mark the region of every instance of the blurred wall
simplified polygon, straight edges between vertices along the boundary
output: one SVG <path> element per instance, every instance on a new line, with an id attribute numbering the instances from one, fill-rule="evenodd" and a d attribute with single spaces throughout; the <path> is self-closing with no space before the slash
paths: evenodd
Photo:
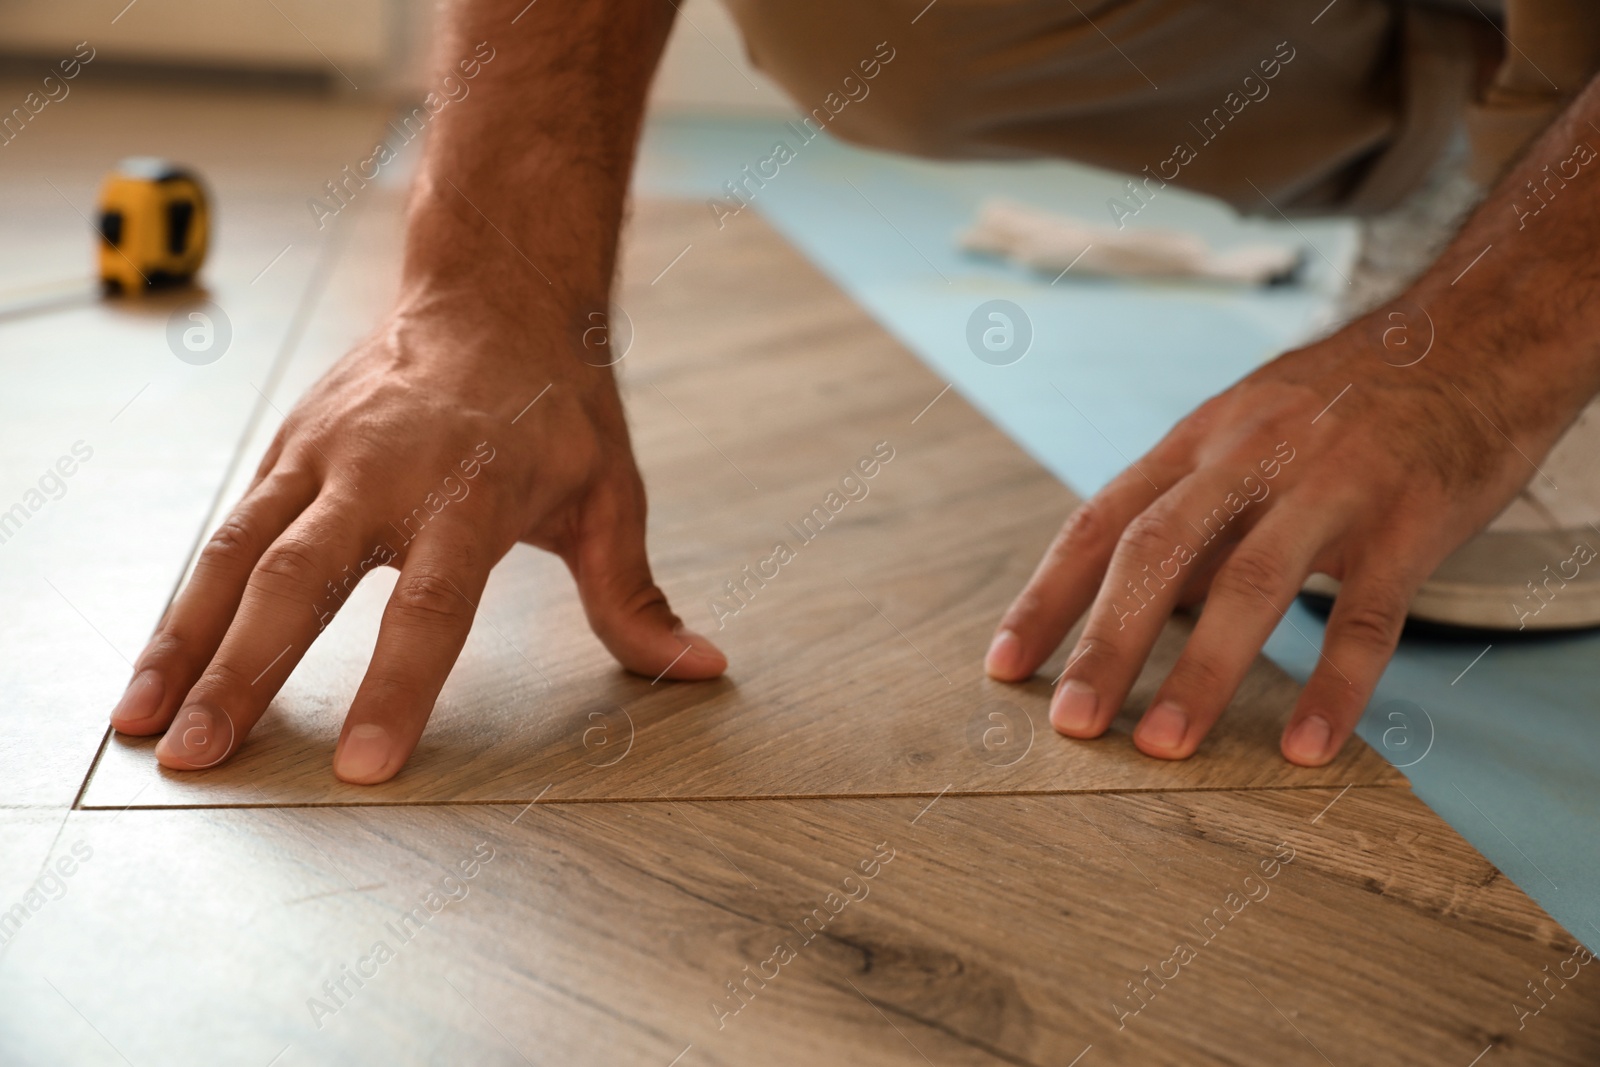
<path id="1" fill-rule="evenodd" d="M 131 0 L 0 0 L 0 54 L 51 61 L 71 54 L 76 43 L 87 40 L 105 66 L 178 67 L 218 72 L 283 73 L 326 77 L 335 89 L 381 93 L 401 98 L 422 91 L 428 80 L 426 53 L 437 6 L 429 0 Z M 718 0 L 675 0 L 681 11 L 653 93 L 654 108 L 681 111 L 788 114 L 791 110 L 779 89 L 748 65 L 738 31 Z"/>
<path id="2" fill-rule="evenodd" d="M 336 66 L 351 75 L 379 76 L 405 55 L 398 36 L 404 29 L 401 6 L 392 0 L 133 0 L 0 0 L 0 47 L 9 54 L 45 57 L 70 53 L 73 44 L 87 39 L 97 56 L 114 62 L 300 72 Z"/>

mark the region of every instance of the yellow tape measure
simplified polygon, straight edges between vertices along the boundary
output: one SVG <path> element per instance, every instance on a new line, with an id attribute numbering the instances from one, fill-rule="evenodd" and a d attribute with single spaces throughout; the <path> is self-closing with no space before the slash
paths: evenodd
<path id="1" fill-rule="evenodd" d="M 108 292 L 135 295 L 151 289 L 190 283 L 203 263 L 209 243 L 210 220 L 206 193 L 196 174 L 175 164 L 155 157 L 134 157 L 122 160 L 103 180 L 98 201 L 97 227 L 100 236 L 98 266 L 100 281 Z"/>
<path id="2" fill-rule="evenodd" d="M 207 193 L 196 173 L 166 160 L 150 157 L 135 157 L 123 160 L 104 178 L 97 203 L 96 279 L 66 279 L 0 292 L 0 322 L 91 304 L 105 295 L 139 296 L 147 292 L 191 284 L 203 264 L 208 248 L 211 226 Z"/>

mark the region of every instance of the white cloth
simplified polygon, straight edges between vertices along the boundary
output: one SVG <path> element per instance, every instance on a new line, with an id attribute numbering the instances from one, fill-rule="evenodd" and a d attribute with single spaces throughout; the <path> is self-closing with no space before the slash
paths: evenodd
<path id="1" fill-rule="evenodd" d="M 1130 278 L 1197 279 L 1237 284 L 1264 285 L 1291 275 L 1303 260 L 1302 250 L 1270 244 L 1252 244 L 1215 252 L 1199 236 L 1185 231 L 1150 229 L 1120 229 L 1090 224 L 1002 198 L 984 202 L 972 227 L 958 237 L 961 249 L 1008 259 L 1055 277 L 1070 268 L 1075 273 Z"/>

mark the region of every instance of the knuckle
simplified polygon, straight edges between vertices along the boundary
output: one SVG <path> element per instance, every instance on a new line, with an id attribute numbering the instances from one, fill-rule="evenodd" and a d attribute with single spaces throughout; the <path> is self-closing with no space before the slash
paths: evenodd
<path id="1" fill-rule="evenodd" d="M 190 693 L 189 700 L 212 698 L 219 694 L 241 693 L 249 690 L 255 678 L 259 676 L 259 670 L 253 675 L 229 661 L 219 658 L 210 663 Z"/>
<path id="2" fill-rule="evenodd" d="M 1167 516 L 1157 511 L 1145 511 L 1129 523 L 1122 536 L 1121 543 L 1123 549 L 1139 558 L 1166 558 L 1180 540 Z"/>
<path id="3" fill-rule="evenodd" d="M 1263 595 L 1270 600 L 1280 595 L 1293 584 L 1287 567 L 1282 559 L 1268 551 L 1241 546 L 1222 568 L 1213 584 L 1214 591 L 1242 599 L 1258 601 Z"/>
<path id="4" fill-rule="evenodd" d="M 472 614 L 471 606 L 450 580 L 438 575 L 427 573 L 402 576 L 395 586 L 390 599 L 391 606 L 398 612 L 415 619 L 449 623 L 469 618 Z"/>
<path id="5" fill-rule="evenodd" d="M 259 540 L 242 516 L 236 512 L 216 528 L 203 549 L 199 565 L 212 567 L 248 565 L 260 554 Z"/>
<path id="6" fill-rule="evenodd" d="M 163 665 L 184 659 L 191 643 L 167 623 L 152 638 L 139 658 L 139 669 Z"/>
<path id="7" fill-rule="evenodd" d="M 287 536 L 279 539 L 263 554 L 256 568 L 260 576 L 285 584 L 295 586 L 315 586 L 321 579 L 322 566 L 318 547 L 300 538 Z"/>
<path id="8" fill-rule="evenodd" d="M 627 617 L 636 617 L 659 610 L 671 611 L 665 593 L 655 584 L 648 581 L 632 594 L 624 598 L 621 604 L 621 613 Z"/>
<path id="9" fill-rule="evenodd" d="M 1346 606 L 1333 621 L 1340 641 L 1365 651 L 1387 653 L 1397 643 L 1405 618 L 1406 600 L 1385 595 L 1380 597 L 1363 597 Z"/>
<path id="10" fill-rule="evenodd" d="M 1068 517 L 1061 528 L 1054 543 L 1052 555 L 1059 558 L 1088 547 L 1104 545 L 1114 538 L 1114 531 L 1104 504 L 1097 499 L 1090 499 L 1077 507 Z"/>
<path id="11" fill-rule="evenodd" d="M 1069 656 L 1069 667 L 1065 673 L 1067 677 L 1084 678 L 1097 677 L 1112 671 L 1126 659 L 1119 644 L 1107 635 L 1107 631 L 1092 624 L 1084 630 L 1079 646 Z"/>
<path id="12" fill-rule="evenodd" d="M 313 468 L 296 459 L 281 458 L 262 479 L 262 490 L 270 492 L 275 496 L 308 499 L 315 496 L 323 484 L 323 480 Z"/>
<path id="13" fill-rule="evenodd" d="M 1231 697 L 1235 683 L 1221 662 L 1214 657 L 1185 654 L 1174 667 L 1163 689 L 1177 695 L 1175 698 L 1179 704 L 1196 711 L 1201 706 L 1223 706 Z"/>

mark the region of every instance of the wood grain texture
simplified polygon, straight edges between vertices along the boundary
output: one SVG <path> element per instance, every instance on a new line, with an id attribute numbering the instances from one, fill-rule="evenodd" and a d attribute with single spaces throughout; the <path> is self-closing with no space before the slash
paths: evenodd
<path id="1" fill-rule="evenodd" d="M 1278 759 L 1275 739 L 1296 687 L 1262 661 L 1198 757 L 1173 765 L 1138 756 L 1126 736 L 1187 632 L 1174 622 L 1110 736 L 1088 745 L 1056 738 L 1043 713 L 1060 654 L 1027 686 L 995 685 L 978 668 L 993 622 L 1074 500 L 958 397 L 935 379 L 750 213 L 712 234 L 698 205 L 641 203 L 630 230 L 619 297 L 637 336 L 619 371 L 653 505 L 651 541 L 658 576 L 690 623 L 719 634 L 735 665 L 725 681 L 659 685 L 621 673 L 588 632 L 561 564 L 532 550 L 516 550 L 491 581 L 472 637 L 411 767 L 383 788 L 341 787 L 327 769 L 339 722 L 360 678 L 392 572 L 363 584 L 233 763 L 196 776 L 160 773 L 145 742 L 109 742 L 82 799 L 68 812 L 131 656 L 156 617 L 231 458 L 227 507 L 292 400 L 372 324 L 393 293 L 401 194 L 373 185 L 332 227 L 339 268 L 317 279 L 303 201 L 363 143 L 364 112 L 301 101 L 74 93 L 50 156 L 22 156 L 0 185 L 35 216 L 0 225 L 53 260 L 42 174 L 68 175 L 62 191 L 86 203 L 105 152 L 166 151 L 202 165 L 226 197 L 213 288 L 238 330 L 236 358 L 189 368 L 165 352 L 163 307 L 0 324 L 12 393 L 0 397 L 0 449 L 8 470 L 32 471 L 60 434 L 150 381 L 63 498 L 0 549 L 0 694 L 0 1064 L 152 1064 L 834 1064 L 1591 1064 L 1600 1059 L 1600 970 L 1574 965 L 1574 940 L 1413 797 L 1398 774 L 1359 741 L 1330 769 L 1300 772 Z M 718 631 L 707 605 L 882 440 L 895 452 L 869 486 Z M 267 414 L 236 456 L 231 451 L 261 385 Z M 264 375 L 288 337 L 299 344 L 275 386 Z M 355 984 L 380 940 L 393 954 Z M 299 247 L 255 277 L 284 243 Z"/>
<path id="2" fill-rule="evenodd" d="M 89 281 L 95 243 L 89 224 L 101 175 L 123 155 L 165 154 L 197 168 L 213 191 L 217 227 L 202 282 L 231 325 L 232 341 L 221 358 L 206 366 L 181 362 L 167 344 L 168 318 L 198 294 L 177 292 L 137 301 L 86 302 L 35 315 L 0 316 L 0 515 L 25 503 L 25 522 L 0 525 L 0 761 L 0 804 L 67 806 L 76 797 L 105 734 L 107 715 L 175 585 L 237 447 L 242 429 L 278 354 L 292 338 L 296 315 L 325 245 L 304 204 L 381 126 L 381 112 L 364 105 L 315 106 L 306 100 L 228 91 L 189 94 L 96 85 L 92 70 L 5 147 L 0 225 L 0 306 L 42 299 L 41 283 Z M 38 482 L 75 444 L 90 455 L 58 486 Z M 3 98 L 16 101 L 38 84 L 6 83 Z"/>
<path id="3" fill-rule="evenodd" d="M 1277 737 L 1297 691 L 1290 679 L 1264 659 L 1255 664 L 1231 709 L 1195 758 L 1175 765 L 1140 756 L 1127 735 L 1181 648 L 1189 623 L 1171 623 L 1112 733 L 1093 744 L 1062 740 L 1047 725 L 1048 682 L 1061 670 L 1065 648 L 1026 686 L 1001 685 L 982 676 L 981 659 L 994 625 L 1075 499 L 953 391 L 923 413 L 944 386 L 755 216 L 707 240 L 700 205 L 646 201 L 633 214 L 619 297 L 636 337 L 619 370 L 652 503 L 651 544 L 658 579 L 691 625 L 717 635 L 733 661 L 727 679 L 707 684 L 658 684 L 622 673 L 587 630 L 564 565 L 530 548 L 518 547 L 494 572 L 474 630 L 413 760 L 396 780 L 376 788 L 343 786 L 329 771 L 333 742 L 366 664 L 393 571 L 369 577 L 302 663 L 244 749 L 229 764 L 196 776 L 160 773 L 146 741 L 112 740 L 84 796 L 88 806 L 527 801 L 548 787 L 553 798 L 735 797 L 1397 784 L 1404 779 L 1358 740 L 1327 769 L 1293 769 L 1278 756 Z M 398 196 L 374 197 L 350 226 L 346 256 L 272 404 L 278 414 L 378 318 L 390 297 L 400 235 Z M 894 457 L 808 542 L 793 529 L 881 441 Z M 708 606 L 753 567 L 782 541 L 796 554 L 770 581 L 743 584 L 747 601 L 731 617 Z M 264 423 L 238 469 L 247 477 L 277 422 Z"/>
<path id="4" fill-rule="evenodd" d="M 1485 1051 L 1500 1064 L 1592 1064 L 1600 1053 L 1600 971 L 1571 962 L 1536 1016 L 1527 987 L 1572 957 L 1572 940 L 1403 789 L 1323 789 L 1063 796 L 773 801 L 366 807 L 74 813 L 61 839 L 93 849 L 62 895 L 28 920 L 0 965 L 0 1052 L 8 1063 L 280 1064 L 563 1063 L 695 1067 L 717 1064 L 1071 1064 L 1217 1065 L 1228 1064 L 1468 1064 Z M 367 980 L 330 996 L 322 984 L 366 970 Z M 1162 967 L 1141 1003 L 1128 989 Z M 426 918 L 395 931 L 420 901 Z M 1268 878 L 1262 863 L 1291 854 Z M 1193 957 L 1173 967 L 1178 944 Z M 394 958 L 370 956 L 382 940 Z"/>

